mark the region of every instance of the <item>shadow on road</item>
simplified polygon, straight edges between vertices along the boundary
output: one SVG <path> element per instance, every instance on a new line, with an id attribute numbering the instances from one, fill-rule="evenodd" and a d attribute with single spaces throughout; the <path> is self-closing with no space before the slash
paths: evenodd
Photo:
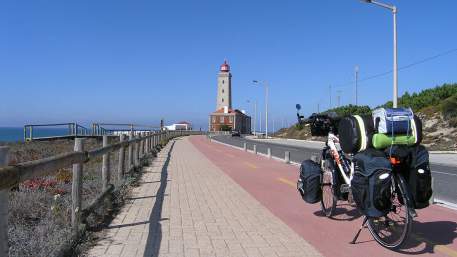
<path id="1" fill-rule="evenodd" d="M 455 255 L 450 255 L 454 257 L 457 253 L 456 251 L 445 246 L 452 244 L 455 239 L 457 239 L 457 223 L 452 221 L 444 221 L 424 222 L 414 221 L 412 233 L 407 243 L 400 252 L 404 254 L 417 255 L 427 253 L 446 253 L 451 252 Z"/>
<path id="2" fill-rule="evenodd" d="M 167 219 L 161 219 L 162 210 L 164 199 L 166 195 L 165 192 L 168 180 L 168 168 L 171 156 L 175 141 L 173 141 L 162 168 L 161 173 L 160 183 L 161 183 L 156 195 L 156 200 L 153 207 L 149 220 L 149 232 L 147 240 L 146 248 L 143 257 L 153 257 L 158 256 L 160 248 L 160 244 L 162 239 L 162 229 L 160 221 Z"/>
<path id="3" fill-rule="evenodd" d="M 346 204 L 341 204 L 337 205 L 334 211 L 334 213 L 332 217 L 330 217 L 330 219 L 340 221 L 352 221 L 357 219 L 361 217 L 362 216 L 360 212 L 357 209 L 350 205 L 345 203 Z M 325 217 L 325 216 L 321 210 L 314 212 L 314 215 L 320 217 Z"/>
<path id="4" fill-rule="evenodd" d="M 412 231 L 408 240 L 403 247 L 396 252 L 409 255 L 417 255 L 434 253 L 438 253 L 453 256 L 457 256 L 457 251 L 447 246 L 453 244 L 454 240 L 457 240 L 457 223 L 453 221 L 442 221 L 422 222 L 415 220 L 413 222 Z M 358 210 L 349 204 L 341 204 L 336 207 L 333 216 L 329 219 L 341 221 L 352 221 L 362 217 L 362 216 Z M 314 215 L 321 217 L 325 217 L 322 210 L 314 211 Z M 357 244 L 372 242 L 375 240 L 368 240 L 366 241 L 358 241 Z"/>

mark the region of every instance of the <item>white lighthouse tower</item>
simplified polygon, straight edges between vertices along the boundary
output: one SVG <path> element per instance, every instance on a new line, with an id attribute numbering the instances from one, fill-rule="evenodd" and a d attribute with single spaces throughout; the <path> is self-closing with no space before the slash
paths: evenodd
<path id="1" fill-rule="evenodd" d="M 231 90 L 231 78 L 230 67 L 227 62 L 226 59 L 223 64 L 220 67 L 220 71 L 218 74 L 218 84 L 217 91 L 218 89 L 217 98 L 217 103 L 216 110 L 226 107 L 229 109 L 233 108 L 232 107 Z"/>

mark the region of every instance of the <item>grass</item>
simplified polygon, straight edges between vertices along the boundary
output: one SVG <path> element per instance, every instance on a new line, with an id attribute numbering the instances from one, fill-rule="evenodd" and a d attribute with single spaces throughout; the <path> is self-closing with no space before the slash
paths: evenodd
<path id="1" fill-rule="evenodd" d="M 60 249 L 71 240 L 71 168 L 58 170 L 57 175 L 25 182 L 10 192 L 9 205 L 9 230 L 10 257 L 43 257 L 54 256 Z M 60 153 L 72 151 L 73 145 L 73 140 L 62 140 L 50 142 L 37 142 L 10 144 L 12 164 L 48 157 Z M 101 161 L 97 159 L 84 164 L 82 200 L 83 209 L 87 205 L 101 193 L 102 184 L 101 177 Z M 105 214 L 101 209 L 98 214 L 89 216 L 89 226 L 96 227 L 105 220 Z M 118 159 L 118 154 L 111 154 L 111 183 L 119 185 L 115 178 Z M 92 139 L 86 141 L 86 150 L 100 147 L 102 142 Z"/>

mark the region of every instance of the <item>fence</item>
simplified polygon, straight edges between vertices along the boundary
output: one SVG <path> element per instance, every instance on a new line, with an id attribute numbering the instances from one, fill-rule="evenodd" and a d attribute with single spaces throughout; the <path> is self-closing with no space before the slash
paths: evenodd
<path id="1" fill-rule="evenodd" d="M 87 128 L 77 123 L 73 122 L 74 123 L 68 123 L 46 124 L 29 124 L 24 126 L 24 141 L 30 141 L 34 139 L 43 139 L 55 137 L 59 137 L 61 138 L 73 136 L 80 136 L 89 135 L 91 131 Z M 67 134 L 59 136 L 40 137 L 36 137 L 34 132 L 34 128 L 43 128 L 45 127 L 49 127 L 53 128 L 60 127 L 65 127 L 69 128 Z"/>
<path id="2" fill-rule="evenodd" d="M 43 159 L 18 164 L 11 166 L 6 166 L 8 163 L 8 147 L 0 147 L 0 256 L 8 256 L 8 197 L 10 189 L 18 184 L 27 180 L 47 175 L 53 175 L 60 169 L 72 165 L 72 188 L 71 195 L 72 199 L 71 216 L 71 225 L 75 238 L 79 235 L 83 227 L 84 218 L 103 202 L 105 198 L 113 193 L 114 187 L 109 180 L 111 171 L 109 163 L 110 156 L 113 152 L 118 151 L 119 157 L 117 172 L 117 179 L 122 180 L 125 174 L 140 166 L 142 159 L 150 154 L 161 142 L 178 136 L 204 134 L 200 131 L 163 131 L 159 132 L 145 132 L 136 134 L 130 133 L 127 141 L 124 134 L 120 134 L 120 142 L 114 144 L 108 145 L 108 136 L 103 136 L 103 147 L 88 151 L 84 150 L 84 138 L 75 138 L 74 151 Z M 102 193 L 88 205 L 85 209 L 81 209 L 82 176 L 84 171 L 84 163 L 101 156 L 103 157 L 101 173 L 102 177 Z M 125 155 L 127 151 L 127 163 L 125 163 Z"/>
<path id="3" fill-rule="evenodd" d="M 79 137 L 100 137 L 105 135 L 114 136 L 119 133 L 140 132 L 148 132 L 159 131 L 161 130 L 160 126 L 156 126 L 136 124 L 126 124 L 104 123 L 93 123 L 90 129 L 75 122 L 68 123 L 42 124 L 28 124 L 24 126 L 24 141 L 41 140 L 64 139 Z M 40 135 L 39 130 L 40 128 L 55 129 L 60 129 L 56 134 Z"/>

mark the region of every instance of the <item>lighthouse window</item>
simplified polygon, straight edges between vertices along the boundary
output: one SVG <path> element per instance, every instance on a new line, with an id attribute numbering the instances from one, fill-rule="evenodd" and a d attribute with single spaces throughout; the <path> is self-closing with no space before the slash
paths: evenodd
<path id="1" fill-rule="evenodd" d="M 226 83 L 224 82 L 226 81 L 222 80 L 222 84 Z"/>
<path id="2" fill-rule="evenodd" d="M 222 93 L 224 93 L 224 89 L 222 89 Z"/>
<path id="3" fill-rule="evenodd" d="M 222 98 L 222 102 L 224 102 L 224 98 Z"/>

